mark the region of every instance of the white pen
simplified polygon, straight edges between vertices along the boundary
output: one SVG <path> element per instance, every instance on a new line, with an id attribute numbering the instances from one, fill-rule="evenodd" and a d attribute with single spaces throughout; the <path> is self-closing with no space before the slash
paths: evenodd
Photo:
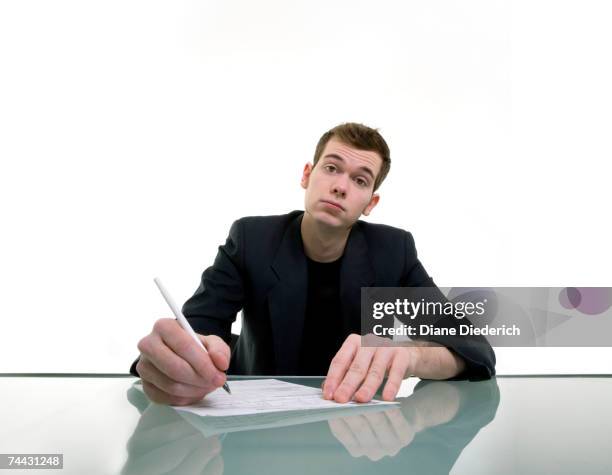
<path id="1" fill-rule="evenodd" d="M 198 344 L 204 351 L 208 353 L 206 348 L 203 344 L 190 325 L 168 292 L 164 287 L 159 279 L 156 277 L 154 281 L 168 305 L 171 309 L 178 321 L 180 325 Z M 226 381 L 223 387 L 228 394 L 232 394 Z"/>

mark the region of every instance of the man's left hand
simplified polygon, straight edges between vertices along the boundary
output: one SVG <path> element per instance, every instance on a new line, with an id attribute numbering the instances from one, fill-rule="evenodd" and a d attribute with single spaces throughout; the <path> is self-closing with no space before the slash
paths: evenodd
<path id="1" fill-rule="evenodd" d="M 340 403 L 348 402 L 352 399 L 358 402 L 367 402 L 371 400 L 383 382 L 384 376 L 389 375 L 382 394 L 383 399 L 389 401 L 394 400 L 403 379 L 409 375 L 416 366 L 419 353 L 419 347 L 361 347 L 361 335 L 351 333 L 331 362 L 323 387 L 323 398 L 332 399 Z"/>

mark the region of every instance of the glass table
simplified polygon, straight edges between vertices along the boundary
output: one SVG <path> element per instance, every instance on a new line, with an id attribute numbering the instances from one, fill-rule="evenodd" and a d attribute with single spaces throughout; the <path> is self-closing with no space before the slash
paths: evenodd
<path id="1" fill-rule="evenodd" d="M 447 474 L 612 473 L 612 376 L 582 377 L 501 377 L 488 381 L 414 381 L 399 405 L 375 411 L 357 407 L 338 413 L 297 412 L 274 418 L 258 416 L 220 423 L 195 416 L 190 417 L 167 406 L 150 403 L 135 377 L 123 375 L 1 375 L 0 380 L 0 454 L 63 454 L 63 469 L 15 469 L 15 473 L 123 474 L 337 474 L 382 474 L 392 473 Z M 278 378 L 319 388 L 323 378 Z"/>

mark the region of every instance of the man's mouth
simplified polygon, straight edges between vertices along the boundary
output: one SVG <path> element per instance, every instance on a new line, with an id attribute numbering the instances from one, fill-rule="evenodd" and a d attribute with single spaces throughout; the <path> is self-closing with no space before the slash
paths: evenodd
<path id="1" fill-rule="evenodd" d="M 321 202 L 330 206 L 341 210 L 344 211 L 344 207 L 338 203 L 332 201 L 326 200 L 321 200 Z"/>

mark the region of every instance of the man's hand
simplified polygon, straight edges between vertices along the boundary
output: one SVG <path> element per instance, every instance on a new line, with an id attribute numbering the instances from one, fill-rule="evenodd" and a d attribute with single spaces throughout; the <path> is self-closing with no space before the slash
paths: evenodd
<path id="1" fill-rule="evenodd" d="M 386 374 L 388 374 L 388 379 L 383 391 L 383 399 L 389 401 L 394 400 L 402 381 L 418 364 L 419 348 L 415 347 L 361 347 L 361 336 L 357 334 L 351 334 L 345 341 L 331 363 L 323 388 L 323 395 L 325 399 L 333 399 L 338 402 L 343 403 L 353 399 L 358 402 L 367 402 L 371 400 L 382 383 Z"/>
<path id="2" fill-rule="evenodd" d="M 157 403 L 173 405 L 187 405 L 201 400 L 205 395 L 222 386 L 226 380 L 225 372 L 229 366 L 230 356 L 229 346 L 220 338 L 214 335 L 204 336 L 198 335 L 209 353 L 200 348 L 186 331 L 182 329 L 176 320 L 167 318 L 156 321 L 151 333 L 139 341 L 138 345 L 141 355 L 136 368 L 142 380 L 143 388 L 149 399 Z"/>

